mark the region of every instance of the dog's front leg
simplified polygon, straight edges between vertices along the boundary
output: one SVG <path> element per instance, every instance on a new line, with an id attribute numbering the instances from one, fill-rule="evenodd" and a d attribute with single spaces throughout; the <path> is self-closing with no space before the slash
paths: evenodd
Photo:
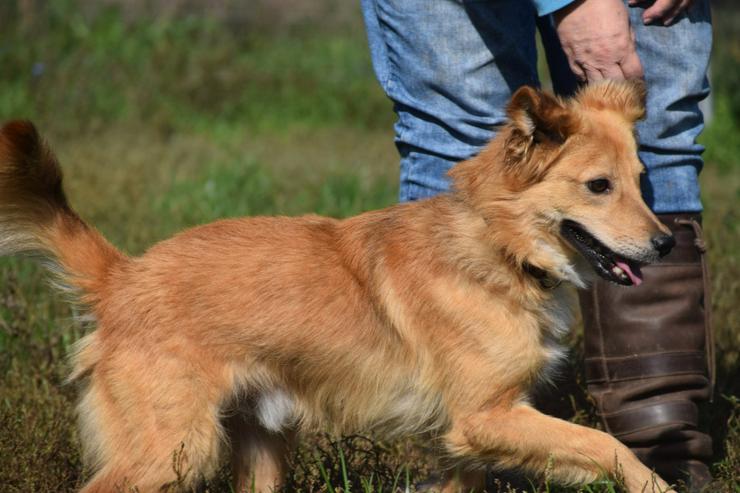
<path id="1" fill-rule="evenodd" d="M 608 474 L 615 475 L 620 469 L 624 476 L 625 485 L 630 493 L 673 492 L 669 486 L 642 464 L 630 450 L 613 437 L 603 432 L 545 415 L 524 403 L 511 406 L 494 408 L 456 418 L 446 438 L 446 444 L 453 454 L 479 461 L 493 461 L 503 467 L 520 467 L 541 475 L 547 470 L 556 482 L 585 484 Z"/>

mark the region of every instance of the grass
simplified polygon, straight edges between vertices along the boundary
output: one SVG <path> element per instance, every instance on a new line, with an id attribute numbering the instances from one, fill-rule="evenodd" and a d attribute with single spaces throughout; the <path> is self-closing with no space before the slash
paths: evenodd
<path id="1" fill-rule="evenodd" d="M 5 2 L 0 7 L 0 118 L 23 117 L 34 119 L 49 138 L 63 162 L 70 199 L 80 213 L 119 246 L 134 255 L 182 228 L 227 216 L 315 212 L 340 217 L 392 204 L 397 196 L 397 155 L 392 143 L 392 111 L 373 78 L 358 12 L 351 10 L 341 19 L 308 25 L 300 21 L 263 23 L 258 15 L 236 22 L 228 16 L 210 18 L 186 12 L 151 18 L 122 9 L 94 7 L 95 2 L 69 1 L 44 4 L 30 14 L 21 8 L 23 3 Z M 75 388 L 64 384 L 67 348 L 87 330 L 73 321 L 72 309 L 46 285 L 46 276 L 38 266 L 25 259 L 2 259 L 0 266 L 0 481 L 3 491 L 75 491 L 84 479 L 74 421 Z M 740 272 L 738 200 L 740 196 L 737 84 L 740 50 L 736 37 L 718 37 L 715 56 L 716 116 L 702 139 L 708 148 L 703 184 L 714 287 L 713 309 L 718 347 L 718 381 L 716 402 L 703 406 L 702 416 L 715 441 L 713 492 L 740 492 L 740 399 Z M 294 457 L 286 491 L 388 491 L 427 478 L 437 467 L 418 440 L 382 443 L 363 437 L 346 437 L 337 441 L 322 435 L 308 438 Z M 573 351 L 558 387 L 538 396 L 546 411 L 582 424 L 599 425 L 584 389 L 582 335 L 576 330 L 567 340 Z M 735 30 L 737 14 L 717 16 L 719 35 Z M 204 490 L 229 491 L 226 468 Z M 526 488 L 531 491 L 566 492 L 543 480 Z M 581 491 L 604 492 L 619 490 L 613 482 L 588 486 Z"/>

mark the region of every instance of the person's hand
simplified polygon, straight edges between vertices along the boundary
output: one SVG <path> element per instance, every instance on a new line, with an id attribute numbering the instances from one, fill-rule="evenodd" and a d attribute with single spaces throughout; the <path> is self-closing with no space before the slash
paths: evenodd
<path id="1" fill-rule="evenodd" d="M 616 79 L 643 78 L 643 69 L 635 48 L 634 35 L 629 23 L 627 8 L 621 0 L 577 0 L 553 14 L 558 35 L 572 71 L 581 81 L 592 82 L 604 79 Z"/>
<path id="2" fill-rule="evenodd" d="M 660 23 L 666 26 L 672 24 L 677 16 L 689 8 L 693 4 L 694 0 L 657 0 L 643 12 L 642 19 L 645 24 Z M 650 2 L 647 0 L 629 0 L 628 3 L 631 6 L 639 6 Z"/>

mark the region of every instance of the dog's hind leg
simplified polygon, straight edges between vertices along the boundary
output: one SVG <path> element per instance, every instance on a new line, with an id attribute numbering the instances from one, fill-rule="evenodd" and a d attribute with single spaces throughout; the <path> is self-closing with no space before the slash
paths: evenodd
<path id="1" fill-rule="evenodd" d="M 242 413 L 228 419 L 226 424 L 232 448 L 232 463 L 234 483 L 234 491 L 241 493 L 269 493 L 277 490 L 282 483 L 287 470 L 288 460 L 294 444 L 294 435 L 293 431 L 276 432 L 265 429 L 252 415 Z"/>
<path id="2" fill-rule="evenodd" d="M 218 464 L 219 450 L 225 442 L 220 422 L 220 409 L 222 389 L 205 379 L 197 370 L 168 355 L 142 355 L 119 351 L 101 359 L 92 371 L 79 408 L 82 441 L 87 463 L 97 472 L 82 491 L 86 493 L 136 490 L 141 493 L 157 491 L 188 491 L 201 481 L 214 473 Z"/>

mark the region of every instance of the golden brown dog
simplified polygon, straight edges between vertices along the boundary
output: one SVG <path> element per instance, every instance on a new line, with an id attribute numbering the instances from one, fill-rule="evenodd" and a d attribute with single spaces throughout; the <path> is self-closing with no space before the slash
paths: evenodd
<path id="1" fill-rule="evenodd" d="M 489 463 L 541 473 L 548 467 L 555 479 L 567 483 L 586 483 L 621 467 L 629 492 L 668 490 L 629 450 L 607 434 L 541 414 L 528 404 L 528 391 L 562 354 L 556 341 L 571 323 L 563 281 L 582 286 L 594 272 L 624 285 L 640 283 L 639 264 L 655 261 L 670 248 L 671 237 L 640 198 L 640 166 L 632 125 L 643 113 L 643 90 L 639 84 L 606 82 L 586 88 L 567 102 L 530 88 L 519 89 L 509 105 L 510 121 L 483 152 L 451 170 L 455 191 L 432 199 L 390 207 L 343 220 L 320 217 L 260 217 L 220 221 L 183 232 L 133 259 L 119 252 L 71 210 L 62 191 L 59 166 L 30 123 L 12 121 L 0 132 L 0 254 L 30 253 L 46 255 L 65 284 L 78 291 L 98 328 L 78 343 L 72 377 L 84 383 L 78 411 L 86 460 L 95 473 L 83 491 L 105 492 L 132 485 L 142 492 L 189 488 L 216 470 L 221 449 L 231 449 L 238 490 L 267 491 L 278 484 L 293 435 L 302 431 L 328 428 L 340 434 L 357 430 L 407 434 L 432 431 L 444 452 L 470 471 Z M 173 468 L 173 453 L 179 454 L 179 480 Z"/>

